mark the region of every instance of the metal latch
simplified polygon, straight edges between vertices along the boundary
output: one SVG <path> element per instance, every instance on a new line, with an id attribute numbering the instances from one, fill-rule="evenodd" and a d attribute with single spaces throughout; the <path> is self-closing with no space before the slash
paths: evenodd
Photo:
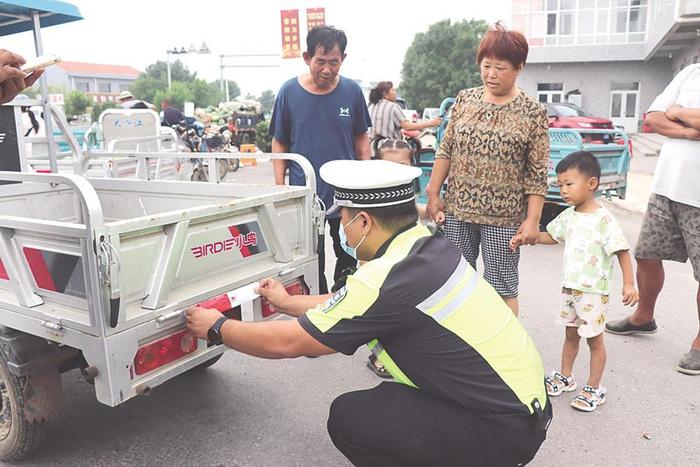
<path id="1" fill-rule="evenodd" d="M 109 294 L 109 309 L 110 307 L 109 319 L 110 327 L 115 328 L 118 323 L 120 304 L 119 275 L 120 269 L 120 262 L 118 253 L 112 244 L 107 241 L 101 236 L 97 247 L 98 273 L 100 281 L 108 288 Z"/>

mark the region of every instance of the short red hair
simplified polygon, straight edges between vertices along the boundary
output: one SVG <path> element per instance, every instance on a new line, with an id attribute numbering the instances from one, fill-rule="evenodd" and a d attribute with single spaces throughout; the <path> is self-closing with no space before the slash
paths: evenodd
<path id="1" fill-rule="evenodd" d="M 481 64 L 483 58 L 493 58 L 510 62 L 516 68 L 525 64 L 529 49 L 526 38 L 520 32 L 507 30 L 503 24 L 499 21 L 492 26 L 485 34 L 481 40 L 477 52 L 477 63 Z"/>

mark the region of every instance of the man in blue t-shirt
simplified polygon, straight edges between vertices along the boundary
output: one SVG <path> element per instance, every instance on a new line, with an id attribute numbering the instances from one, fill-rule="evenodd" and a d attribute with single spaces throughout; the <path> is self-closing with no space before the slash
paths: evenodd
<path id="1" fill-rule="evenodd" d="M 291 79 L 284 83 L 277 95 L 269 131 L 272 138 L 272 153 L 298 153 L 307 158 L 315 169 L 318 195 L 328 208 L 332 205 L 334 190 L 320 178 L 319 169 L 325 162 L 342 159 L 370 159 L 370 149 L 367 131 L 371 123 L 365 100 L 360 87 L 353 81 L 338 75 L 344 59 L 347 40 L 345 33 L 330 26 L 320 26 L 312 29 L 307 36 L 307 50 L 302 54 L 310 72 Z M 343 270 L 355 266 L 357 261 L 342 249 L 339 237 L 340 220 L 337 214 L 327 217 L 337 260 L 333 279 L 338 281 Z M 285 171 L 289 167 L 289 184 L 294 185 L 305 185 L 304 173 L 298 164 L 282 160 L 274 160 L 275 184 L 285 184 Z M 328 288 L 324 273 L 325 267 L 324 240 L 321 235 L 318 248 L 320 294 L 328 293 Z"/>

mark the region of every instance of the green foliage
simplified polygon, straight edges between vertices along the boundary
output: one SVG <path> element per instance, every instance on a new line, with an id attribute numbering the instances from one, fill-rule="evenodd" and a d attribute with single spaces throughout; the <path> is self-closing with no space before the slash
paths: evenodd
<path id="1" fill-rule="evenodd" d="M 106 102 L 96 103 L 92 107 L 91 114 L 92 122 L 97 122 L 102 112 L 107 109 L 111 108 L 115 108 L 120 107 L 118 103 L 114 101 L 104 101 Z"/>
<path id="2" fill-rule="evenodd" d="M 160 108 L 162 100 L 166 98 L 169 100 L 172 106 L 179 109 L 183 109 L 185 101 L 191 101 L 195 102 L 195 105 L 199 105 L 194 100 L 194 96 L 190 87 L 191 83 L 173 82 L 170 90 L 165 89 L 157 90 L 152 101 L 156 106 Z"/>
<path id="3" fill-rule="evenodd" d="M 430 26 L 427 32 L 417 34 L 405 55 L 402 72 L 402 80 L 400 86 L 401 95 L 408 101 L 411 106 L 420 112 L 426 107 L 438 107 L 444 98 L 454 96 L 462 89 L 481 85 L 479 69 L 476 59 L 476 53 L 480 39 L 487 29 L 487 23 L 480 20 L 466 20 L 453 23 L 449 20 L 444 20 Z"/>
<path id="4" fill-rule="evenodd" d="M 64 98 L 64 108 L 66 116 L 78 116 L 84 114 L 87 108 L 94 102 L 92 98 L 88 96 L 84 93 L 79 91 L 72 91 Z"/>
<path id="5" fill-rule="evenodd" d="M 170 64 L 172 81 L 190 82 L 196 79 L 196 72 L 194 73 L 190 72 L 188 68 L 179 60 L 176 60 Z M 165 81 L 167 86 L 167 62 L 163 61 L 158 61 L 147 67 L 143 75 L 159 80 Z"/>
<path id="6" fill-rule="evenodd" d="M 274 106 L 276 95 L 272 90 L 265 90 L 258 99 L 262 107 L 264 113 L 268 113 L 271 112 Z"/>
<path id="7" fill-rule="evenodd" d="M 179 59 L 171 63 L 172 88 L 168 91 L 167 80 L 167 62 L 159 61 L 148 66 L 144 72 L 131 85 L 129 89 L 136 99 L 152 103 L 159 107 L 164 97 L 170 97 L 173 105 L 182 110 L 185 101 L 193 101 L 196 107 L 207 107 L 211 105 L 216 105 L 224 100 L 224 96 L 221 92 L 219 80 L 208 83 L 189 70 Z M 231 100 L 240 94 L 240 89 L 234 81 L 226 80 Z"/>
<path id="8" fill-rule="evenodd" d="M 272 137 L 268 134 L 269 128 L 269 122 L 266 120 L 258 122 L 256 126 L 256 146 L 262 151 L 266 153 L 271 152 L 271 147 Z"/>

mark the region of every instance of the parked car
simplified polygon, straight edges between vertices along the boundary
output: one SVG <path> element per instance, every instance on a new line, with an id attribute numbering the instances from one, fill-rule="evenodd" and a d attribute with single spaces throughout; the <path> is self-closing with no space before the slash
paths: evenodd
<path id="1" fill-rule="evenodd" d="M 545 105 L 549 119 L 549 128 L 556 128 L 591 129 L 614 129 L 613 123 L 610 119 L 603 117 L 596 117 L 577 105 L 569 103 L 546 103 Z"/>
<path id="2" fill-rule="evenodd" d="M 423 110 L 422 119 L 425 120 L 430 120 L 436 118 L 440 116 L 440 109 L 438 108 L 424 108 Z"/>
<path id="3" fill-rule="evenodd" d="M 632 144 L 631 139 L 623 138 L 616 134 L 604 132 L 591 133 L 587 133 L 586 130 L 604 130 L 617 129 L 609 118 L 603 117 L 596 117 L 584 109 L 572 103 L 544 103 L 548 115 L 550 128 L 559 128 L 578 129 L 581 135 L 583 143 L 601 143 L 606 144 L 610 143 L 627 144 L 630 156 L 632 156 Z M 622 132 L 623 128 L 617 128 Z"/>

